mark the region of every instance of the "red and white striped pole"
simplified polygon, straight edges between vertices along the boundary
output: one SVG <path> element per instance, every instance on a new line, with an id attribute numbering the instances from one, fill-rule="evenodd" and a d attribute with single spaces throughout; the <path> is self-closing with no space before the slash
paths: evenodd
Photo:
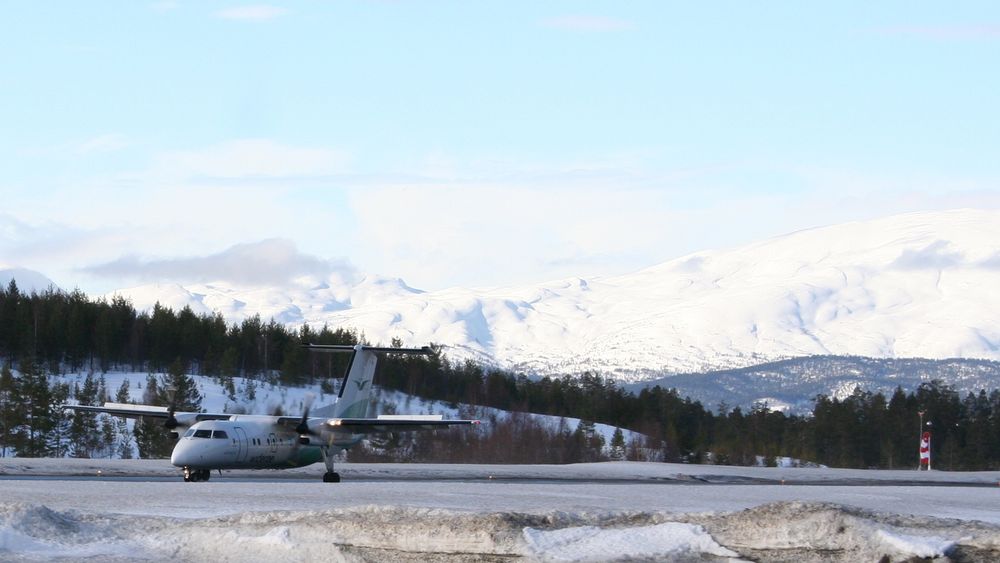
<path id="1" fill-rule="evenodd" d="M 918 440 L 922 443 L 922 435 L 924 431 L 923 421 L 923 417 L 926 411 L 921 410 L 917 413 L 919 418 L 918 435 Z M 918 463 L 917 470 L 919 471 L 922 465 L 922 461 L 920 457 L 919 448 L 918 449 Z"/>
<path id="2" fill-rule="evenodd" d="M 931 470 L 931 464 L 930 445 L 931 433 L 926 431 L 922 433 L 919 452 L 920 452 L 920 467 L 926 466 L 927 471 Z"/>

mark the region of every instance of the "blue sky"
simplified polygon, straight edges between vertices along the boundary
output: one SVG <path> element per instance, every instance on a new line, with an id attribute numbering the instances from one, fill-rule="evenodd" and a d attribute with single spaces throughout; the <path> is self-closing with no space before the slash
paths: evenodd
<path id="1" fill-rule="evenodd" d="M 911 211 L 1000 205 L 1000 9 L 996 3 L 858 2 L 819 7 L 797 2 L 518 2 L 314 0 L 265 4 L 209 2 L 6 3 L 0 28 L 0 264 L 41 270 L 63 287 L 99 292 L 147 281 L 196 281 L 229 276 L 232 250 L 286 253 L 285 272 L 315 271 L 317 260 L 333 269 L 397 276 L 424 290 L 459 285 L 488 286 L 623 273 L 706 248 L 730 246 L 807 227 Z"/>

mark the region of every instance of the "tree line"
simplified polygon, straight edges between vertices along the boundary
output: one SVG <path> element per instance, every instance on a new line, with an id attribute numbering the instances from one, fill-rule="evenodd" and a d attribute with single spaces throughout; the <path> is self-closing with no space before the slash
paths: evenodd
<path id="1" fill-rule="evenodd" d="M 722 403 L 712 409 L 673 390 L 655 386 L 634 394 L 625 391 L 619 383 L 588 372 L 580 376 L 532 378 L 470 362 L 452 366 L 446 357 L 436 356 L 427 361 L 416 358 L 389 359 L 378 377 L 381 385 L 417 396 L 455 404 L 480 405 L 513 412 L 528 412 L 593 421 L 642 433 L 647 437 L 643 444 L 629 444 L 627 458 L 681 462 L 743 465 L 776 464 L 782 456 L 835 467 L 870 468 L 913 468 L 917 467 L 919 436 L 925 430 L 931 431 L 934 466 L 940 469 L 969 470 L 1000 470 L 1000 390 L 980 391 L 962 396 L 950 386 L 938 380 L 926 381 L 909 393 L 898 387 L 891 396 L 858 389 L 846 397 L 815 396 L 812 412 L 802 415 L 773 410 L 761 402 L 747 409 Z M 540 444 L 554 443 L 556 448 L 566 440 L 538 440 Z"/>
<path id="2" fill-rule="evenodd" d="M 474 433 L 451 431 L 375 438 L 353 456 L 381 460 L 392 456 L 419 461 L 574 462 L 616 458 L 749 465 L 790 457 L 836 467 L 916 468 L 921 411 L 933 434 L 932 449 L 938 469 L 1000 470 L 1000 390 L 965 395 L 938 381 L 929 381 L 908 392 L 898 388 L 891 396 L 859 390 L 844 399 L 816 396 L 811 414 L 786 414 L 759 403 L 748 409 L 721 404 L 709 407 L 660 385 L 629 394 L 617 382 L 589 372 L 580 376 L 535 378 L 469 361 L 453 363 L 437 349 L 430 357 L 388 356 L 375 380 L 384 388 L 450 404 L 489 407 L 515 413 L 536 413 L 583 420 L 575 428 L 547 426 L 530 417 L 516 414 L 487 421 L 491 431 Z M 301 344 L 355 344 L 365 339 L 352 329 L 304 326 L 296 330 L 256 317 L 228 325 L 220 314 L 195 314 L 188 306 L 177 312 L 158 304 L 149 312 L 138 312 L 126 298 L 90 299 L 80 291 L 21 292 L 13 280 L 0 294 L 0 455 L 119 455 L 134 444 L 143 458 L 170 452 L 163 429 L 151 423 L 137 424 L 129 437 L 123 424 L 90 415 L 65 416 L 56 406 L 70 398 L 89 405 L 111 399 L 166 405 L 178 401 L 178 410 L 200 410 L 200 401 L 189 374 L 212 376 L 235 397 L 234 377 L 249 378 L 239 393 L 253 395 L 255 381 L 286 385 L 320 382 L 331 393 L 346 368 L 346 355 L 308 353 Z M 150 373 L 141 389 L 107 389 L 100 374 L 115 370 Z M 626 444 L 618 435 L 608 445 L 592 428 L 595 421 L 646 435 L 644 442 Z M 89 373 L 82 386 L 50 383 L 48 374 Z"/>
<path id="3" fill-rule="evenodd" d="M 300 347 L 303 342 L 318 344 L 346 344 L 358 342 L 359 336 L 351 330 L 323 328 L 317 331 L 305 325 L 295 332 L 272 320 L 264 323 L 257 314 L 239 323 L 227 324 L 221 314 L 195 314 L 188 305 L 176 312 L 158 303 L 148 312 L 138 312 L 125 297 L 89 299 L 82 291 L 65 292 L 54 288 L 27 294 L 18 289 L 14 279 L 5 288 L 0 288 L 0 361 L 10 364 L 28 358 L 51 374 L 97 371 L 163 372 L 177 361 L 192 374 L 214 376 L 277 376 L 282 384 L 310 383 L 339 367 L 335 360 L 311 357 Z"/>

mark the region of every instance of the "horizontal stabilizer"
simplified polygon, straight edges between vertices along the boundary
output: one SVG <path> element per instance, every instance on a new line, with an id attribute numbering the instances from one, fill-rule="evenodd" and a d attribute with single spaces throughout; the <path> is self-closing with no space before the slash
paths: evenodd
<path id="1" fill-rule="evenodd" d="M 395 418 L 334 418 L 326 421 L 327 429 L 335 431 L 340 430 L 357 434 L 397 432 L 419 430 L 429 430 L 460 425 L 470 425 L 479 424 L 480 420 L 443 420 L 439 418 L 429 419 L 417 416 L 402 416 Z"/>
<path id="2" fill-rule="evenodd" d="M 361 351 L 361 350 L 376 353 L 384 353 L 429 355 L 433 354 L 433 349 L 427 346 L 419 348 L 378 347 L 359 345 L 331 345 L 303 344 L 302 347 L 308 350 L 320 352 L 333 353 Z"/>
<path id="3" fill-rule="evenodd" d="M 443 420 L 443 415 L 394 415 L 384 414 L 377 417 L 378 420 L 422 420 L 426 421 Z"/>

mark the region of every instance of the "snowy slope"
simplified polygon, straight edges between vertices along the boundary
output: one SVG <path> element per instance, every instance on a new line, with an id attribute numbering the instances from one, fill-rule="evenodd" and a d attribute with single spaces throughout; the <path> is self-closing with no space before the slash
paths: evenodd
<path id="1" fill-rule="evenodd" d="M 54 282 L 44 275 L 36 271 L 23 268 L 4 268 L 0 263 L 0 287 L 6 289 L 13 278 L 16 282 L 19 292 L 29 294 L 33 292 L 38 293 L 44 292 L 50 288 L 59 289 Z"/>
<path id="2" fill-rule="evenodd" d="M 628 379 L 648 378 L 650 371 L 673 373 L 746 366 L 776 359 L 816 354 L 938 358 L 957 357 L 1000 359 L 1000 293 L 994 290 L 1000 280 L 1000 211 L 960 210 L 910 214 L 806 230 L 733 249 L 700 252 L 624 276 L 590 279 L 570 279 L 510 288 L 457 288 L 421 293 L 397 279 L 369 277 L 359 280 L 303 278 L 285 288 L 239 288 L 220 285 L 153 285 L 119 290 L 140 308 L 151 307 L 157 300 L 174 307 L 189 305 L 197 312 L 219 311 L 232 321 L 254 314 L 291 324 L 306 323 L 358 328 L 372 342 L 386 343 L 396 336 L 408 344 L 440 343 L 451 347 L 450 355 L 478 358 L 538 372 L 598 370 Z"/>
<path id="3" fill-rule="evenodd" d="M 278 411 L 293 416 L 300 416 L 311 394 L 314 401 L 313 415 L 323 416 L 324 407 L 334 404 L 337 396 L 324 393 L 320 384 L 293 387 L 255 381 L 240 377 L 233 378 L 237 393 L 234 401 L 229 397 L 220 382 L 209 376 L 191 375 L 202 398 L 201 411 L 216 413 L 272 414 Z M 483 431 L 489 431 L 489 420 L 506 421 L 513 413 L 489 407 L 472 406 L 425 399 L 382 388 L 376 385 L 373 390 L 371 415 L 387 414 L 442 415 L 446 418 L 462 418 L 470 416 L 484 421 Z M 125 380 L 129 382 L 130 400 L 141 403 L 147 377 L 145 373 L 111 371 L 94 377 L 103 378 L 108 394 L 112 397 Z M 573 431 L 579 425 L 581 419 L 528 413 L 535 422 L 554 431 L 562 424 Z M 50 383 L 67 383 L 71 388 L 83 386 L 87 373 L 70 373 L 50 377 Z M 601 423 L 594 423 L 594 430 L 603 437 L 606 449 L 610 454 L 610 446 L 616 427 Z M 644 441 L 645 435 L 626 429 L 622 429 L 625 442 L 629 444 L 633 440 Z M 248 399 L 246 391 L 248 383 L 255 385 L 254 400 Z M 139 453 L 133 447 L 133 456 Z M 159 380 L 163 374 L 156 374 Z"/>

